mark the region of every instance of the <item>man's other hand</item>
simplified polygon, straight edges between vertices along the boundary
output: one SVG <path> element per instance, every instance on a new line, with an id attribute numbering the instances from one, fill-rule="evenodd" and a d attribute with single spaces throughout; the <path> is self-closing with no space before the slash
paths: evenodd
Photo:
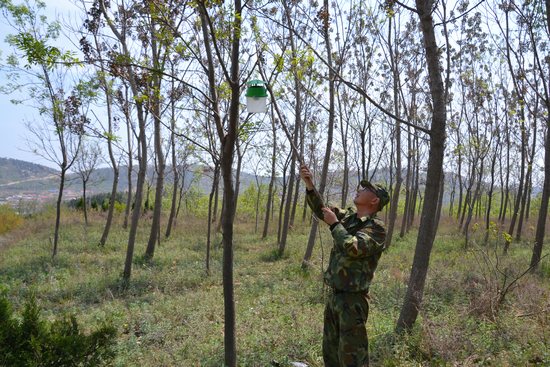
<path id="1" fill-rule="evenodd" d="M 313 175 L 309 169 L 306 165 L 301 165 L 300 170 L 300 176 L 304 182 L 308 190 L 313 190 L 314 188 L 313 179 Z"/>
<path id="2" fill-rule="evenodd" d="M 322 208 L 323 214 L 323 221 L 329 225 L 331 225 L 338 222 L 338 220 L 335 213 L 330 209 L 332 208 L 324 207 Z"/>

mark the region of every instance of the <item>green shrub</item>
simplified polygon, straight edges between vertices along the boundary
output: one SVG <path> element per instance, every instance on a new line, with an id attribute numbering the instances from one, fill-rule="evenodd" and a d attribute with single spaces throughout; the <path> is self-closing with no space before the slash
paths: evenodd
<path id="1" fill-rule="evenodd" d="M 33 298 L 29 299 L 24 308 L 21 320 L 14 317 L 11 305 L 4 296 L 0 300 L 0 366 L 12 366 L 16 367 L 33 366 L 101 366 L 110 362 L 114 357 L 114 351 L 113 347 L 116 334 L 115 327 L 108 325 L 104 325 L 89 335 L 84 335 L 81 331 L 74 316 L 50 322 L 40 319 L 40 309 Z"/>
<path id="2" fill-rule="evenodd" d="M 69 205 L 74 205 L 75 210 L 76 209 L 79 210 L 83 210 L 84 208 L 84 201 L 83 197 L 81 197 L 77 199 L 73 199 L 75 200 L 74 204 L 71 202 L 70 201 Z"/>
<path id="3" fill-rule="evenodd" d="M 121 202 L 117 200 L 114 207 L 115 212 L 120 213 L 124 212 L 126 208 L 126 204 Z"/>
<path id="4" fill-rule="evenodd" d="M 0 235 L 5 233 L 20 226 L 23 222 L 23 218 L 16 213 L 9 205 L 0 205 Z"/>

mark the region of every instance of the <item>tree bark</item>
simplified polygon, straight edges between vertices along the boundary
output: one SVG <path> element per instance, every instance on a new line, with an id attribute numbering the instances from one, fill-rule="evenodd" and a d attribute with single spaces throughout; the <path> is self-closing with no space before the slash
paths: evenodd
<path id="1" fill-rule="evenodd" d="M 127 138 L 128 157 L 127 172 L 126 170 L 128 184 L 127 191 L 127 196 L 123 227 L 125 229 L 127 228 L 132 207 L 133 187 L 132 183 L 133 161 L 132 131 L 131 124 L 129 107 L 128 98 L 128 91 L 126 86 L 125 91 L 125 100 L 120 102 L 123 104 L 123 113 L 125 117 L 126 123 L 126 129 L 128 140 Z"/>
<path id="2" fill-rule="evenodd" d="M 411 203 L 411 199 L 412 171 L 412 139 L 410 129 L 410 127 L 407 127 L 408 132 L 407 137 L 408 141 L 407 148 L 408 146 L 407 161 L 407 165 L 405 185 L 405 203 L 404 208 L 399 237 L 403 238 L 407 230 L 409 210 Z"/>
<path id="3" fill-rule="evenodd" d="M 324 193 L 328 174 L 328 170 L 331 156 L 333 137 L 335 113 L 335 75 L 333 65 L 331 42 L 329 30 L 330 14 L 329 0 L 323 0 L 323 11 L 325 14 L 326 18 L 323 18 L 323 34 L 327 55 L 328 77 L 329 87 L 328 85 L 329 99 L 329 114 L 327 124 L 327 140 L 321 175 L 318 192 L 322 196 Z M 308 267 L 309 263 L 314 247 L 318 221 L 314 221 L 310 231 L 307 247 L 302 262 L 302 268 L 304 269 Z"/>
<path id="4" fill-rule="evenodd" d="M 139 130 L 138 140 L 139 148 L 139 165 L 136 189 L 135 202 L 135 206 L 132 215 L 123 274 L 123 278 L 126 283 L 130 280 L 135 243 L 139 221 L 141 214 L 141 208 L 143 197 L 143 191 L 145 182 L 147 167 L 146 119 L 143 107 L 143 102 L 140 97 L 141 95 L 136 78 L 135 72 L 131 66 L 125 65 L 124 67 L 127 72 L 129 84 L 135 101 Z M 120 44 L 123 54 L 127 57 L 131 57 L 126 42 L 126 35 L 121 34 L 115 26 L 115 22 L 109 18 L 106 8 L 105 1 L 101 0 L 99 5 L 108 25 Z"/>
<path id="5" fill-rule="evenodd" d="M 209 195 L 208 214 L 207 232 L 206 255 L 206 271 L 207 275 L 210 275 L 210 261 L 211 239 L 211 233 L 212 221 L 213 211 L 212 213 L 213 202 L 215 195 L 216 188 L 218 185 L 220 172 L 219 164 L 215 162 L 214 175 L 211 190 Z"/>
<path id="6" fill-rule="evenodd" d="M 487 201 L 487 205 L 485 213 L 485 234 L 483 243 L 487 245 L 490 233 L 490 222 L 491 224 L 490 218 L 492 206 L 492 202 L 494 190 L 495 178 L 495 171 L 497 156 L 497 148 L 500 144 L 499 134 L 497 132 L 497 141 L 495 145 L 495 151 L 492 156 L 491 163 L 490 175 L 491 179 L 490 180 L 489 189 L 487 195 L 488 196 Z"/>
<path id="7" fill-rule="evenodd" d="M 276 157 L 277 149 L 276 130 L 274 114 L 272 109 L 271 113 L 272 131 L 273 139 L 272 143 L 271 162 L 271 169 L 270 180 L 268 188 L 268 192 L 264 222 L 263 230 L 262 235 L 262 239 L 265 239 L 267 236 L 269 226 L 272 204 L 273 206 L 273 190 L 275 181 L 276 171 Z"/>
<path id="8" fill-rule="evenodd" d="M 288 232 L 290 228 L 290 223 L 295 181 L 296 181 L 295 174 L 296 158 L 295 154 L 291 154 L 291 158 L 288 185 L 286 193 L 286 200 L 284 210 L 283 226 L 282 227 L 278 251 L 279 256 L 283 255 L 285 250 Z M 292 70 L 294 85 L 295 107 L 295 118 L 293 142 L 295 147 L 298 145 L 299 133 L 301 127 L 302 101 L 300 82 L 295 67 Z M 286 2 L 282 2 L 285 10 L 285 19 L 290 29 L 294 29 L 293 26 L 290 11 Z M 291 32 L 289 36 L 291 51 L 293 59 L 298 59 L 294 36 Z M 281 120 L 281 124 L 285 123 Z"/>
<path id="9" fill-rule="evenodd" d="M 392 195 L 390 206 L 389 216 L 385 246 L 390 248 L 393 235 L 395 224 L 397 217 L 397 210 L 399 199 L 402 182 L 401 142 L 401 128 L 400 123 L 397 119 L 395 122 L 395 140 L 396 180 Z M 391 26 L 394 18 L 389 19 L 388 37 L 390 58 L 393 72 L 393 84 L 394 106 L 394 114 L 399 117 L 400 115 L 398 92 L 399 84 L 399 73 L 396 60 L 396 56 L 398 53 L 396 44 L 394 51 L 391 42 L 392 37 L 391 32 Z"/>
<path id="10" fill-rule="evenodd" d="M 118 189 L 119 175 L 119 168 L 118 163 L 114 155 L 112 139 L 114 134 L 113 128 L 112 105 L 112 93 L 106 78 L 105 76 L 106 72 L 105 64 L 101 61 L 100 65 L 101 71 L 98 76 L 104 93 L 105 93 L 107 116 L 108 130 L 107 145 L 110 162 L 113 172 L 113 182 L 111 190 L 110 201 L 107 218 L 102 235 L 99 242 L 99 246 L 104 247 L 108 238 L 112 224 L 116 199 L 116 194 Z M 102 49 L 96 34 L 94 32 L 94 45 L 101 60 L 102 58 Z M 130 135 L 128 135 L 128 139 L 130 139 Z"/>
<path id="11" fill-rule="evenodd" d="M 177 205 L 178 201 L 177 199 L 179 188 L 179 171 L 177 165 L 176 143 L 175 134 L 176 123 L 175 100 L 171 98 L 170 102 L 171 116 L 170 131 L 170 138 L 171 152 L 172 164 L 173 184 L 171 205 L 170 212 L 166 229 L 165 235 L 166 239 L 170 237 L 173 226 L 174 226 L 177 209 Z M 171 95 L 175 95 L 175 84 L 172 78 L 171 84 L 171 88 L 172 92 Z M 172 74 L 175 74 L 173 65 L 172 63 Z"/>
<path id="12" fill-rule="evenodd" d="M 162 118 L 160 94 L 162 79 L 160 75 L 157 73 L 153 75 L 153 80 L 151 84 L 152 94 L 150 97 L 152 104 L 151 108 L 153 120 L 154 132 L 154 148 L 157 165 L 157 177 L 155 191 L 155 200 L 150 234 L 145 253 L 144 258 L 149 261 L 154 257 L 155 247 L 160 238 L 162 206 L 164 187 L 164 180 L 166 164 L 162 144 Z M 165 64 L 161 51 L 163 44 L 157 40 L 156 25 L 152 16 L 151 45 L 153 66 L 155 70 L 164 70 Z"/>
<path id="13" fill-rule="evenodd" d="M 443 82 L 439 62 L 439 56 L 431 8 L 434 3 L 430 0 L 416 0 L 416 5 L 420 20 L 420 24 L 423 36 L 429 77 L 429 84 L 433 107 L 433 117 L 431 129 L 429 159 L 424 202 L 413 263 L 403 306 L 397 324 L 397 331 L 411 330 L 422 304 L 423 291 L 436 229 L 437 219 L 434 215 L 437 211 L 442 175 L 445 139 L 446 113 Z"/>
<path id="14" fill-rule="evenodd" d="M 210 96 L 213 102 L 212 108 L 213 116 L 221 146 L 220 167 L 224 186 L 223 197 L 223 207 L 221 221 L 223 252 L 223 258 L 222 277 L 224 301 L 224 362 L 227 367 L 237 367 L 235 303 L 233 272 L 233 228 L 235 216 L 236 200 L 236 194 L 233 179 L 233 168 L 234 154 L 238 136 L 240 87 L 239 74 L 240 41 L 242 18 L 242 6 L 240 0 L 234 0 L 233 17 L 231 27 L 230 54 L 230 69 L 226 81 L 230 87 L 231 93 L 229 104 L 227 124 L 225 128 L 219 112 L 219 102 L 217 92 L 213 57 L 210 43 L 218 41 L 213 29 L 208 29 L 209 20 L 207 10 L 204 3 L 199 4 L 199 8 L 204 39 L 204 44 L 208 65 L 208 75 Z"/>
<path id="15" fill-rule="evenodd" d="M 546 127 L 546 134 L 544 144 L 544 180 L 540 206 L 535 236 L 535 240 L 530 265 L 532 270 L 530 271 L 535 272 L 539 267 L 541 258 L 546 226 L 546 222 L 548 211 L 548 205 L 550 197 L 550 98 L 549 94 L 550 86 L 550 80 L 548 84 L 544 83 L 545 98 L 544 102 L 547 110 Z M 550 32 L 550 0 L 545 0 L 546 12 L 546 18 L 548 31 Z M 542 75 L 543 81 L 546 78 Z"/>
<path id="16" fill-rule="evenodd" d="M 58 194 L 56 202 L 56 215 L 54 233 L 54 237 L 52 254 L 52 258 L 56 257 L 58 250 L 58 245 L 59 233 L 60 223 L 61 209 L 63 193 L 65 182 L 66 170 L 62 165 L 60 175 L 60 182 L 58 190 Z"/>
<path id="17" fill-rule="evenodd" d="M 87 187 L 86 181 L 83 181 L 82 183 L 83 195 L 83 209 L 85 222 L 85 226 L 88 226 L 88 222 L 87 203 L 87 199 L 86 195 Z"/>

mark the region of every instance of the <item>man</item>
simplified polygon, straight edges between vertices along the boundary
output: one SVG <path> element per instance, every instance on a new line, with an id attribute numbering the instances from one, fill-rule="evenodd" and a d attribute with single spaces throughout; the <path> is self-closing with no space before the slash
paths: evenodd
<path id="1" fill-rule="evenodd" d="M 334 242 L 331 250 L 328 267 L 324 275 L 324 280 L 331 290 L 325 307 L 323 341 L 323 356 L 325 367 L 364 367 L 369 365 L 366 323 L 368 315 L 368 290 L 380 257 L 385 248 L 384 243 L 386 234 L 383 222 L 376 218 L 376 214 L 389 202 L 389 195 L 382 186 L 372 184 L 366 180 L 361 181 L 354 199 L 355 209 L 342 210 L 335 208 L 322 207 L 322 201 L 314 189 L 312 175 L 307 166 L 301 165 L 300 174 L 306 186 L 308 205 L 317 216 L 329 225 Z"/>

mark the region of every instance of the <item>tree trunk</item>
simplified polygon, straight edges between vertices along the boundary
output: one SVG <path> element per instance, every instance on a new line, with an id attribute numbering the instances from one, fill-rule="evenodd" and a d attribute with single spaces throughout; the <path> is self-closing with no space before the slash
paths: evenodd
<path id="1" fill-rule="evenodd" d="M 530 264 L 532 270 L 530 271 L 534 272 L 538 269 L 541 258 L 546 225 L 546 221 L 548 212 L 548 206 L 550 195 L 550 95 L 549 97 L 550 82 L 548 82 L 548 88 L 545 88 L 545 98 L 544 102 L 546 107 L 547 114 L 546 121 L 546 135 L 544 143 L 544 180 L 538 219 L 535 236 L 535 242 L 533 247 L 533 251 Z M 546 12 L 546 18 L 548 30 L 550 33 L 550 0 L 545 0 Z M 545 79 L 543 75 L 543 80 Z"/>
<path id="2" fill-rule="evenodd" d="M 500 223 L 502 216 L 504 204 L 504 193 L 505 191 L 503 165 L 503 160 L 499 159 L 499 170 L 500 192 L 500 200 L 499 211 L 498 220 Z M 503 147 L 501 147 L 505 144 L 501 144 L 499 151 L 499 156 L 502 156 L 502 151 Z"/>
<path id="3" fill-rule="evenodd" d="M 297 205 L 298 200 L 299 196 L 300 186 L 301 181 L 299 177 L 297 177 L 295 185 L 296 185 L 294 191 L 290 220 L 289 227 L 292 228 L 294 227 L 294 223 Z"/>
<path id="4" fill-rule="evenodd" d="M 130 121 L 129 115 L 125 113 L 128 141 L 127 140 L 128 150 L 128 154 L 127 177 L 128 186 L 127 189 L 127 196 L 123 227 L 125 229 L 127 228 L 130 215 L 130 212 L 132 208 L 132 198 L 133 194 L 132 187 L 133 187 L 132 182 L 133 161 L 132 152 L 133 148 L 132 147 L 131 122 Z"/>
<path id="5" fill-rule="evenodd" d="M 295 179 L 295 174 L 296 158 L 294 153 L 291 158 L 288 186 L 285 206 L 283 224 L 278 252 L 280 257 L 285 251 L 287 237 L 290 225 L 291 209 Z M 293 138 L 294 146 L 298 146 L 299 133 L 302 123 L 301 119 L 302 109 L 302 99 L 300 83 L 296 70 L 294 67 L 292 71 L 294 84 L 295 108 L 295 117 L 294 134 Z M 289 38 L 293 60 L 298 58 L 294 35 L 290 33 Z M 285 19 L 290 28 L 293 29 L 292 21 L 290 12 L 285 1 L 283 5 L 285 8 Z M 281 120 L 281 124 L 285 123 Z"/>
<path id="6" fill-rule="evenodd" d="M 544 180 L 540 206 L 535 236 L 535 240 L 530 265 L 533 272 L 537 270 L 541 259 L 547 218 L 550 194 L 550 117 L 550 103 L 547 99 L 546 104 L 548 112 L 546 124 L 547 125 L 546 134 L 544 154 Z M 550 14 L 550 0 L 546 0 L 546 4 L 547 14 Z"/>
<path id="7" fill-rule="evenodd" d="M 85 222 L 85 226 L 88 226 L 87 204 L 86 189 L 87 189 L 86 180 L 84 180 L 82 181 L 83 191 L 83 209 Z"/>
<path id="8" fill-rule="evenodd" d="M 150 234 L 144 257 L 148 261 L 153 259 L 157 241 L 160 239 L 161 225 L 162 203 L 164 188 L 164 180 L 166 164 L 162 144 L 162 112 L 160 94 L 162 79 L 158 73 L 153 75 L 153 79 L 151 83 L 151 88 L 153 92 L 151 99 L 151 109 L 153 117 L 154 137 L 154 148 L 157 165 L 157 176 L 155 192 L 155 201 Z M 155 31 L 151 35 L 151 49 L 153 66 L 155 70 L 164 70 L 164 64 L 161 52 L 163 46 L 162 41 L 158 41 Z M 153 17 L 151 27 L 155 30 L 156 25 Z"/>
<path id="9" fill-rule="evenodd" d="M 178 175 L 180 178 L 179 182 L 178 195 L 178 200 L 177 207 L 175 215 L 175 219 L 177 219 L 179 215 L 182 201 L 183 201 L 185 186 L 185 175 L 186 169 L 183 165 L 181 175 L 182 176 Z"/>
<path id="10" fill-rule="evenodd" d="M 510 52 L 511 46 L 509 42 L 509 11 L 505 11 L 506 31 L 505 37 L 506 41 L 506 58 L 516 93 L 519 99 L 519 111 L 518 122 L 520 123 L 521 139 L 521 163 L 519 183 L 518 189 L 508 233 L 511 236 L 513 236 L 514 231 L 519 212 L 524 189 L 526 156 L 527 137 L 525 131 L 526 128 L 525 123 L 525 110 L 523 102 L 523 93 L 518 83 L 512 63 Z M 504 247 L 504 253 L 507 253 L 510 244 L 507 240 Z"/>
<path id="11" fill-rule="evenodd" d="M 162 200 L 164 188 L 165 161 L 162 148 L 161 124 L 160 113 L 160 101 L 155 101 L 154 105 L 155 105 L 153 113 L 154 129 L 154 143 L 158 169 L 157 174 L 155 193 L 155 200 L 150 234 L 144 257 L 146 260 L 150 260 L 154 257 L 155 247 L 160 234 L 162 204 Z"/>
<path id="12" fill-rule="evenodd" d="M 393 235 L 397 214 L 397 210 L 401 187 L 403 179 L 402 180 L 401 143 L 401 130 L 400 123 L 397 119 L 395 122 L 395 147 L 396 165 L 396 180 L 391 200 L 390 207 L 385 246 L 390 248 Z M 389 21 L 388 38 L 390 53 L 390 57 L 393 73 L 394 112 L 395 115 L 399 117 L 400 113 L 399 106 L 398 92 L 399 84 L 399 73 L 395 57 L 398 53 L 397 49 L 397 45 L 395 45 L 395 50 L 392 49 L 391 38 L 391 25 L 395 18 L 391 18 Z"/>
<path id="13" fill-rule="evenodd" d="M 237 141 L 236 145 L 237 159 L 237 166 L 235 172 L 235 192 L 234 196 L 235 204 L 234 202 L 235 209 L 235 211 L 238 205 L 238 199 L 240 188 L 240 178 L 242 166 L 242 162 L 244 154 L 241 150 L 239 143 Z"/>
<path id="14" fill-rule="evenodd" d="M 516 195 L 514 207 L 512 216 L 509 228 L 508 233 L 511 237 L 513 235 L 515 226 L 518 216 L 521 204 L 521 200 L 523 196 L 525 176 L 525 134 L 522 128 L 521 149 L 521 155 L 520 174 L 518 190 Z M 509 241 L 506 241 L 504 248 L 504 253 L 507 253 L 510 243 Z"/>
<path id="15" fill-rule="evenodd" d="M 146 130 L 146 126 L 141 104 L 136 104 L 138 115 L 139 126 L 139 133 L 138 144 L 140 145 L 139 152 L 139 161 L 134 206 L 132 213 L 127 248 L 125 263 L 124 267 L 123 276 L 126 282 L 130 280 L 135 243 L 139 222 L 141 215 L 141 210 L 143 199 L 144 188 L 146 179 L 147 163 L 147 151 Z"/>
<path id="16" fill-rule="evenodd" d="M 408 221 L 406 231 L 408 232 L 413 225 L 416 213 L 416 207 L 420 210 L 421 206 L 421 197 L 420 202 L 417 207 L 417 201 L 420 195 L 419 191 L 420 169 L 420 155 L 418 138 L 416 135 L 414 141 L 415 152 L 416 152 L 413 163 L 414 167 L 414 181 L 412 189 L 411 200 L 411 205 L 409 205 L 409 213 L 407 219 Z"/>
<path id="17" fill-rule="evenodd" d="M 411 136 L 410 127 L 407 127 L 408 133 L 408 144 L 407 165 L 405 187 L 405 202 L 403 215 L 401 224 L 400 235 L 399 233 L 400 238 L 403 238 L 407 230 L 409 209 L 412 200 L 411 199 L 412 172 L 412 141 Z"/>
<path id="18" fill-rule="evenodd" d="M 532 170 L 534 159 L 536 146 L 537 126 L 537 121 L 536 123 L 538 112 L 538 99 L 535 106 L 534 119 L 534 125 L 532 133 L 533 139 L 531 151 L 528 157 L 526 179 L 526 184 L 524 192 L 522 199 L 517 231 L 516 234 L 516 240 L 520 242 L 522 233 L 524 218 L 525 220 L 529 218 L 528 211 L 529 205 L 528 205 L 532 183 Z"/>
<path id="19" fill-rule="evenodd" d="M 173 185 L 171 205 L 170 212 L 166 229 L 165 236 L 167 238 L 169 238 L 173 227 L 176 215 L 177 209 L 177 199 L 179 188 L 179 171 L 177 165 L 177 158 L 176 149 L 175 134 L 174 132 L 176 127 L 175 120 L 176 122 L 175 101 L 173 100 L 170 101 L 171 115 L 170 142 L 171 146 L 172 169 L 173 179 Z M 176 91 L 175 90 L 175 84 L 172 78 L 171 87 L 172 92 Z M 172 63 L 172 74 L 174 74 L 174 69 Z"/>
<path id="20" fill-rule="evenodd" d="M 64 167 L 67 163 L 63 163 L 61 167 L 60 178 L 60 182 L 58 191 L 58 195 L 56 203 L 56 215 L 54 233 L 54 237 L 52 254 L 52 258 L 56 257 L 58 250 L 58 245 L 59 233 L 60 223 L 61 209 L 63 193 L 65 182 L 66 170 Z"/>
<path id="21" fill-rule="evenodd" d="M 451 219 L 453 217 L 454 203 L 456 191 L 456 184 L 457 178 L 456 174 L 453 173 L 451 177 L 451 186 L 452 186 L 450 194 L 449 203 L 449 208 L 448 215 Z"/>
<path id="22" fill-rule="evenodd" d="M 349 189 L 349 163 L 348 140 L 348 134 L 349 122 L 345 118 L 340 118 L 340 134 L 342 138 L 343 166 L 343 172 L 341 192 L 341 196 L 340 207 L 345 208 L 347 204 L 347 200 Z M 338 103 L 340 116 L 344 116 L 342 109 L 342 100 L 339 93 Z M 304 221 L 305 211 L 307 204 L 305 204 L 302 222 Z M 344 106 L 347 107 L 347 104 Z"/>
<path id="23" fill-rule="evenodd" d="M 296 160 L 293 153 L 292 156 L 289 169 L 290 170 L 286 193 L 286 198 L 284 205 L 284 213 L 283 222 L 281 230 L 281 234 L 279 243 L 278 252 L 279 256 L 283 255 L 285 250 L 287 237 L 288 235 L 290 219 L 290 213 L 291 209 L 293 188 L 295 180 L 295 166 Z"/>
<path id="24" fill-rule="evenodd" d="M 491 168 L 490 173 L 491 177 L 488 194 L 486 211 L 485 220 L 485 234 L 483 243 L 487 245 L 490 233 L 490 222 L 491 224 L 490 218 L 492 206 L 492 202 L 494 189 L 495 177 L 495 171 L 497 156 L 497 151 L 496 149 L 499 144 L 500 146 L 500 140 L 497 133 L 497 143 L 495 146 L 495 151 L 492 157 L 491 164 Z"/>
<path id="25" fill-rule="evenodd" d="M 329 93 L 329 114 L 327 124 L 327 140 L 321 175 L 318 192 L 321 196 L 324 194 L 327 178 L 332 148 L 335 113 L 335 75 L 333 65 L 331 42 L 329 30 L 329 0 L 323 0 L 323 10 L 327 16 L 323 21 L 323 31 L 324 39 L 327 55 L 328 77 L 329 85 L 328 89 Z M 303 269 L 307 268 L 312 254 L 315 240 L 318 222 L 315 221 L 312 226 L 310 232 L 306 251 L 303 258 L 302 265 Z"/>
<path id="26" fill-rule="evenodd" d="M 281 240 L 283 228 L 283 215 L 284 207 L 286 202 L 287 186 L 286 171 L 288 166 L 285 166 L 283 173 L 283 177 L 282 184 L 283 184 L 281 196 L 281 201 L 279 207 L 278 224 L 277 239 L 277 243 L 281 243 Z"/>
<path id="27" fill-rule="evenodd" d="M 231 93 L 229 103 L 227 124 L 225 128 L 220 115 L 219 103 L 216 85 L 214 65 L 210 39 L 216 37 L 212 29 L 208 30 L 209 21 L 206 7 L 204 3 L 199 4 L 199 8 L 205 48 L 208 64 L 208 74 L 210 97 L 213 102 L 212 109 L 218 135 L 221 145 L 220 167 L 224 185 L 221 223 L 223 250 L 223 261 L 222 276 L 224 303 L 224 362 L 226 367 L 237 367 L 235 304 L 233 272 L 233 229 L 235 217 L 236 201 L 236 194 L 233 179 L 233 164 L 238 135 L 239 115 L 240 84 L 239 79 L 240 36 L 242 20 L 242 8 L 240 0 L 234 0 L 233 17 L 231 25 L 230 58 L 230 70 L 226 81 L 230 87 Z"/>
<path id="28" fill-rule="evenodd" d="M 106 78 L 105 76 L 106 72 L 105 64 L 102 61 L 100 65 L 101 71 L 98 76 L 104 93 L 105 93 L 107 114 L 108 130 L 107 144 L 110 163 L 113 170 L 113 182 L 111 190 L 110 201 L 107 218 L 102 235 L 99 242 L 99 246 L 104 247 L 105 244 L 109 235 L 114 213 L 114 209 L 116 200 L 116 194 L 118 189 L 119 173 L 119 168 L 118 163 L 114 155 L 113 149 L 112 138 L 114 134 L 113 130 L 112 107 L 112 93 Z M 94 34 L 94 43 L 100 59 L 102 59 L 102 48 L 96 34 Z M 130 135 L 128 135 L 128 140 L 130 140 Z"/>
<path id="29" fill-rule="evenodd" d="M 459 190 L 458 205 L 457 214 L 456 218 L 459 219 L 461 214 L 462 210 L 464 191 L 464 186 L 462 174 L 462 154 L 459 148 L 458 155 L 458 163 L 457 172 L 459 184 Z M 457 132 L 458 145 L 460 146 L 460 132 Z"/>
<path id="30" fill-rule="evenodd" d="M 436 231 L 436 219 L 434 215 L 437 211 L 442 174 L 445 139 L 446 115 L 443 83 L 439 61 L 439 52 L 436 39 L 431 7 L 433 3 L 431 0 L 416 0 L 426 55 L 428 69 L 430 93 L 433 101 L 433 117 L 431 129 L 429 159 L 424 202 L 413 263 L 403 306 L 397 324 L 397 330 L 411 330 L 421 306 L 426 276 L 428 269 L 430 256 Z"/>
<path id="31" fill-rule="evenodd" d="M 276 171 L 276 157 L 277 149 L 276 130 L 274 114 L 272 109 L 271 113 L 272 129 L 273 140 L 272 144 L 271 165 L 271 171 L 270 180 L 268 188 L 268 192 L 264 222 L 263 230 L 262 235 L 262 239 L 266 238 L 267 236 L 269 225 L 271 212 L 271 208 L 273 204 L 273 189 L 275 181 Z"/>
<path id="32" fill-rule="evenodd" d="M 219 164 L 215 163 L 214 175 L 210 195 L 209 193 L 208 215 L 207 232 L 206 255 L 206 271 L 207 275 L 210 275 L 210 261 L 211 239 L 212 215 L 213 215 L 212 210 L 213 202 L 215 195 L 216 187 L 218 187 L 219 175 Z"/>
<path id="33" fill-rule="evenodd" d="M 471 201 L 468 206 L 468 213 L 462 230 L 465 237 L 465 247 L 467 248 L 469 244 L 469 227 L 472 219 L 473 213 L 473 209 L 475 204 L 480 201 L 481 182 L 482 182 L 484 167 L 484 161 L 482 157 L 481 162 L 481 167 L 479 168 L 479 172 L 475 190 L 474 194 Z"/>
<path id="34" fill-rule="evenodd" d="M 261 185 L 258 180 L 258 176 L 256 175 L 255 174 L 255 178 L 257 186 L 257 193 L 255 207 L 255 229 L 254 233 L 256 234 L 258 230 L 259 211 L 259 207 L 261 196 Z"/>

